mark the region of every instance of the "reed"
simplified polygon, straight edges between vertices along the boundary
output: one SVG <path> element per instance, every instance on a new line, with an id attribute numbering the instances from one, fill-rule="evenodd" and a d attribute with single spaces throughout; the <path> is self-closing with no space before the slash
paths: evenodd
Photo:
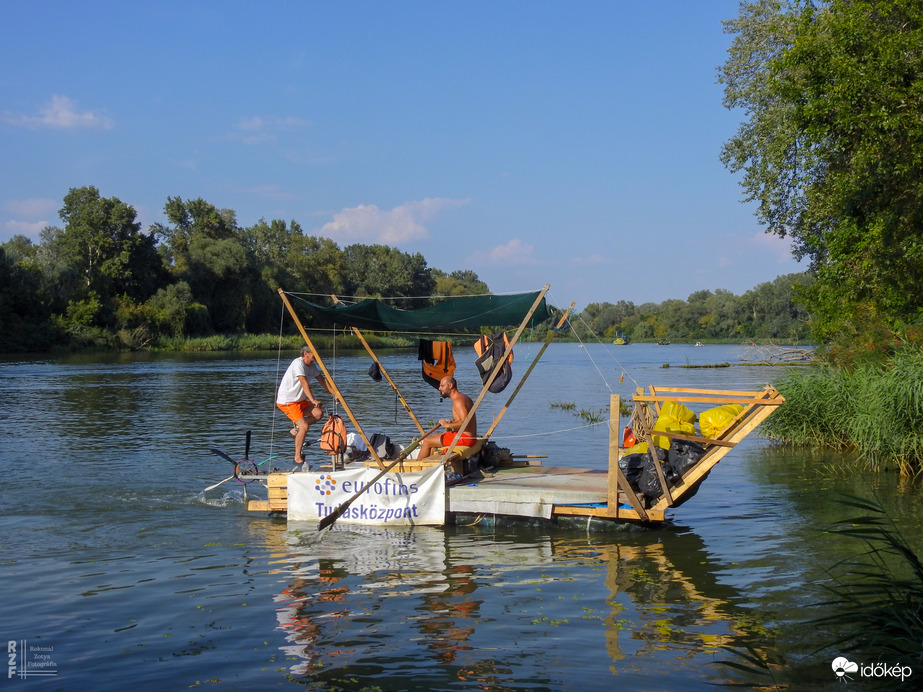
<path id="1" fill-rule="evenodd" d="M 915 673 L 921 669 L 923 658 L 923 561 L 882 506 L 876 502 L 853 496 L 843 496 L 838 502 L 859 511 L 859 515 L 840 521 L 826 530 L 826 534 L 859 543 L 858 550 L 826 570 L 829 582 L 819 585 L 830 597 L 812 606 L 825 614 L 793 625 L 792 630 L 809 631 L 821 638 L 818 645 L 805 662 L 787 666 L 770 651 L 745 641 L 740 647 L 722 646 L 735 657 L 717 663 L 745 674 L 754 683 L 734 682 L 720 686 L 747 687 L 757 689 L 799 689 L 807 666 L 812 672 L 816 667 L 816 660 L 826 651 L 828 661 L 845 654 L 852 660 L 907 666 Z M 919 689 L 919 682 L 911 675 L 904 680 L 889 678 L 881 689 Z"/>
<path id="2" fill-rule="evenodd" d="M 918 672 L 923 662 L 923 564 L 919 556 L 881 505 L 876 502 L 857 497 L 845 497 L 841 503 L 859 510 L 861 514 L 842 522 L 830 529 L 829 533 L 859 541 L 863 548 L 861 552 L 842 561 L 829 571 L 832 581 L 824 587 L 832 597 L 817 606 L 833 614 L 810 620 L 809 626 L 825 629 L 837 634 L 823 648 L 834 648 L 837 652 L 861 654 L 874 661 L 888 661 L 912 666 Z"/>
<path id="3" fill-rule="evenodd" d="M 778 384 L 778 389 L 786 397 L 786 404 L 764 423 L 763 431 L 770 439 L 801 446 L 835 449 L 854 453 L 856 459 L 870 470 L 898 469 L 903 475 L 918 475 L 923 467 L 923 352 L 917 347 L 905 347 L 885 361 L 861 364 L 849 370 L 830 366 L 819 366 L 808 371 L 790 375 Z"/>

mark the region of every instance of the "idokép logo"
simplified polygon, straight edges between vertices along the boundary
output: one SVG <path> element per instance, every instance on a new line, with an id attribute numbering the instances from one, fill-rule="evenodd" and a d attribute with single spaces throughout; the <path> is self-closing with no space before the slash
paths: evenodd
<path id="1" fill-rule="evenodd" d="M 912 675 L 912 667 L 904 665 L 892 665 L 879 662 L 872 664 L 860 664 L 849 660 L 845 657 L 839 656 L 832 661 L 832 668 L 838 680 L 845 682 L 853 680 L 855 675 L 864 678 L 888 678 L 899 679 L 903 682 Z"/>

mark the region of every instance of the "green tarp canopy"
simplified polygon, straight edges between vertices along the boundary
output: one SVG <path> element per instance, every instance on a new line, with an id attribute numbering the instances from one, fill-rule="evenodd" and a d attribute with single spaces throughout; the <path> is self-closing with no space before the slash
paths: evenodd
<path id="1" fill-rule="evenodd" d="M 422 332 L 453 332 L 484 327 L 518 326 L 524 319 L 541 292 L 536 292 L 518 294 L 451 297 L 433 305 L 411 310 L 395 309 L 379 299 L 366 299 L 351 305 L 339 304 L 333 307 L 325 307 L 296 297 L 299 312 L 310 314 L 313 326 L 354 327 L 367 331 Z M 530 325 L 534 326 L 550 318 L 552 314 L 543 297 L 530 320 Z"/>

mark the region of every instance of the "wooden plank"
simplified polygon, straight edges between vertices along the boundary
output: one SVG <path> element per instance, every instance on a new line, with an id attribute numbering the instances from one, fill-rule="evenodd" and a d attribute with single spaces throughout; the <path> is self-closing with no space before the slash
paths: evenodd
<path id="1" fill-rule="evenodd" d="M 619 457 L 619 429 L 621 424 L 620 417 L 620 395 L 611 393 L 610 401 L 609 440 L 607 486 L 607 505 L 609 509 L 609 515 L 618 518 L 619 514 L 619 495 L 618 474 L 620 470 L 618 465 Z"/>
<path id="2" fill-rule="evenodd" d="M 685 403 L 750 404 L 754 403 L 765 406 L 779 406 L 784 402 L 776 399 L 756 400 L 752 397 L 686 397 L 666 396 L 634 395 L 633 400 L 637 402 L 655 403 L 671 401 Z"/>
<path id="3" fill-rule="evenodd" d="M 647 430 L 643 430 L 642 432 L 648 444 L 648 452 L 652 458 L 652 462 L 656 471 L 662 491 L 662 496 L 666 501 L 666 506 L 672 506 L 673 502 L 673 496 L 667 483 L 663 469 L 663 465 L 659 458 L 658 448 L 654 443 L 651 431 Z"/>
<path id="4" fill-rule="evenodd" d="M 270 504 L 268 501 L 258 500 L 250 500 L 247 507 L 248 511 L 270 512 Z"/>
<path id="5" fill-rule="evenodd" d="M 693 393 L 716 395 L 738 396 L 742 397 L 753 398 L 760 395 L 752 390 L 720 390 L 704 388 L 691 388 L 663 386 L 657 386 L 657 392 Z"/>
<path id="6" fill-rule="evenodd" d="M 586 516 L 619 521 L 632 521 L 659 522 L 663 521 L 665 516 L 663 511 L 652 508 L 639 514 L 634 509 L 621 509 L 618 517 L 613 517 L 605 507 L 597 507 L 573 505 L 553 505 L 552 516 Z"/>
<path id="7" fill-rule="evenodd" d="M 654 435 L 667 437 L 673 439 L 677 439 L 696 442 L 709 445 L 720 446 L 733 447 L 737 444 L 735 443 L 716 438 L 707 438 L 687 435 L 658 430 L 654 431 Z"/>
<path id="8" fill-rule="evenodd" d="M 267 487 L 287 487 L 288 473 L 271 473 L 267 479 Z"/>

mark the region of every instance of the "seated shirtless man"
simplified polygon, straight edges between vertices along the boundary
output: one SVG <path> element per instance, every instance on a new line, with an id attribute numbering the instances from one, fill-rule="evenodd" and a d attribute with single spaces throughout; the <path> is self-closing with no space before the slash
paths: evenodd
<path id="1" fill-rule="evenodd" d="M 434 450 L 440 447 L 450 447 L 472 446 L 477 440 L 477 431 L 476 416 L 473 416 L 467 426 L 461 431 L 461 427 L 473 405 L 471 398 L 458 391 L 456 381 L 451 375 L 440 380 L 439 389 L 442 398 L 451 398 L 453 419 L 442 419 L 437 422 L 447 431 L 441 434 L 437 432 L 423 439 L 421 443 L 418 458 L 425 458 L 430 456 Z"/>

